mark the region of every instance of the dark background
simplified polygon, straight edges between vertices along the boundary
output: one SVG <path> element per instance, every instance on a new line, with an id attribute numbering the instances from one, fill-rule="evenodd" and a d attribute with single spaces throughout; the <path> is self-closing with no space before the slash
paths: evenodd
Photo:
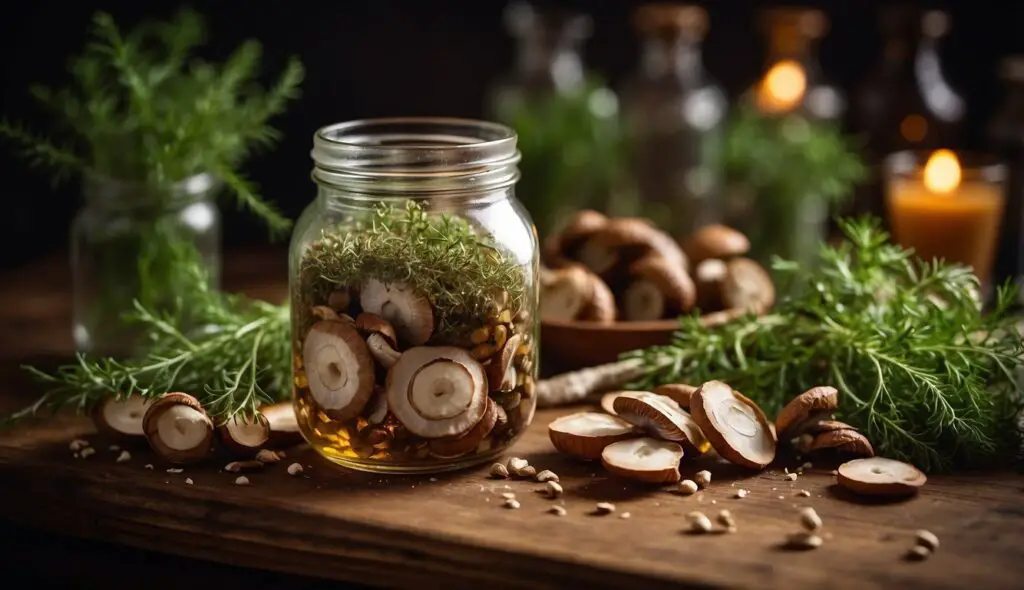
<path id="1" fill-rule="evenodd" d="M 251 160 L 246 170 L 268 196 L 295 218 L 315 193 L 309 178 L 311 136 L 317 127 L 336 121 L 375 116 L 420 115 L 481 116 L 488 85 L 512 65 L 514 45 L 502 26 L 503 1 L 419 1 L 375 0 L 371 2 L 206 0 L 189 4 L 209 18 L 210 39 L 204 57 L 223 58 L 245 38 L 254 37 L 264 42 L 264 70 L 270 78 L 280 72 L 288 55 L 299 55 L 307 69 L 302 98 L 275 122 L 286 136 L 276 150 Z M 181 3 L 168 0 L 122 0 L 97 3 L 37 0 L 9 4 L 0 10 L 0 114 L 44 131 L 46 124 L 26 94 L 29 83 L 61 84 L 67 58 L 82 46 L 91 14 L 99 8 L 110 12 L 124 29 L 144 17 L 168 17 Z M 953 27 L 942 48 L 947 77 L 968 100 L 967 145 L 950 147 L 982 147 L 982 130 L 1003 97 L 995 69 L 1001 56 L 1024 50 L 1024 2 L 923 2 L 922 6 L 948 10 Z M 22 265 L 67 247 L 67 228 L 80 200 L 74 185 L 51 191 L 48 180 L 0 149 L 0 190 L 3 194 L 0 228 L 5 243 L 19 246 L 0 249 L 0 266 Z M 764 38 L 756 27 L 756 10 L 781 3 L 738 0 L 703 2 L 710 15 L 710 33 L 704 45 L 705 65 L 712 76 L 734 97 L 759 76 L 764 58 Z M 825 2 L 790 2 L 786 5 L 811 5 L 825 9 L 832 25 L 818 52 L 825 76 L 850 95 L 879 58 L 881 47 L 877 23 L 878 1 L 848 0 Z M 638 46 L 629 13 L 642 2 L 590 1 L 535 2 L 590 12 L 594 20 L 594 34 L 584 53 L 588 64 L 616 85 L 635 66 Z M 248 217 L 225 206 L 225 249 L 264 242 L 266 232 Z"/>

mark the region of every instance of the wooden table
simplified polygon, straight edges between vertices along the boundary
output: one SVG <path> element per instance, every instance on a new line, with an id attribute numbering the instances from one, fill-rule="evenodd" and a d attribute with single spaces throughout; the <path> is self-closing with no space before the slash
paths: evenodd
<path id="1" fill-rule="evenodd" d="M 815 466 L 792 482 L 784 479 L 783 464 L 761 473 L 746 472 L 711 459 L 683 465 L 687 475 L 706 467 L 715 475 L 708 489 L 688 498 L 664 488 L 644 486 L 608 477 L 598 465 L 578 462 L 554 453 L 543 426 L 568 409 L 539 411 L 533 426 L 510 453 L 559 474 L 566 494 L 556 501 L 538 495 L 536 482 L 489 480 L 486 467 L 437 477 L 376 476 L 331 468 L 307 449 L 295 449 L 284 462 L 250 475 L 250 486 L 232 485 L 236 474 L 220 472 L 220 461 L 171 474 L 147 448 L 132 449 L 132 460 L 121 465 L 87 420 L 70 416 L 29 423 L 0 435 L 0 517 L 17 526 L 125 546 L 117 566 L 96 572 L 121 581 L 142 575 L 158 584 L 186 571 L 188 583 L 212 580 L 198 573 L 205 561 L 302 576 L 295 579 L 266 574 L 269 587 L 317 585 L 315 578 L 345 580 L 373 586 L 468 588 L 514 588 L 844 587 L 1016 588 L 1024 574 L 1024 477 L 1018 474 L 976 473 L 932 478 L 918 497 L 900 503 L 866 503 L 836 490 L 829 465 Z M 816 551 L 791 551 L 782 546 L 788 533 L 798 530 L 797 509 L 813 505 L 824 520 L 825 545 Z M 686 513 L 701 509 L 713 519 L 720 509 L 730 509 L 739 527 L 735 534 L 687 534 Z M 124 568 L 137 548 L 191 559 L 186 566 L 144 567 L 129 576 Z M 12 325 L 41 334 L 48 320 L 55 336 L 59 323 L 41 303 L 28 320 L 1 319 L 7 346 L 20 340 L 8 334 Z M 929 561 L 913 562 L 903 559 L 919 527 L 938 534 L 943 545 Z M 5 391 L 0 407 L 3 412 L 28 399 L 23 377 L 6 366 Z M 98 453 L 86 459 L 74 459 L 67 443 L 79 435 L 91 440 Z M 41 337 L 22 352 L 66 353 L 53 340 Z M 522 505 L 518 511 L 501 507 L 503 492 L 514 492 Z M 616 504 L 615 514 L 595 516 L 594 505 L 602 500 Z M 284 468 L 294 460 L 307 468 L 301 477 L 288 476 Z M 564 518 L 547 513 L 556 502 L 569 511 Z M 230 571 L 221 578 L 240 580 L 249 570 Z M 40 294 L 33 301 L 63 301 L 60 295 Z M 741 487 L 751 492 L 741 500 L 734 496 Z"/>

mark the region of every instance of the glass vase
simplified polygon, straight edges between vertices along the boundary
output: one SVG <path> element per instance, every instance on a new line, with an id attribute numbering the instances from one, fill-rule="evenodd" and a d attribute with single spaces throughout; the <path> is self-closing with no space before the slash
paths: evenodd
<path id="1" fill-rule="evenodd" d="M 83 183 L 84 206 L 72 222 L 70 238 L 73 306 L 73 335 L 77 352 L 119 358 L 133 355 L 144 342 L 145 335 L 130 320 L 137 303 L 156 314 L 171 309 L 179 303 L 182 290 L 189 289 L 190 271 L 197 263 L 206 270 L 210 288 L 218 286 L 220 267 L 220 216 L 213 199 L 217 184 L 210 174 L 198 174 L 167 187 L 115 180 L 94 174 L 86 174 Z"/>

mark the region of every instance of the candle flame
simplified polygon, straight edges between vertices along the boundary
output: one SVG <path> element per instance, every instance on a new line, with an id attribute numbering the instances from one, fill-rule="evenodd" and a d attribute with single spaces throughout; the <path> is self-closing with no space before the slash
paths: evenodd
<path id="1" fill-rule="evenodd" d="M 923 174 L 924 185 L 930 192 L 948 194 L 956 189 L 961 183 L 961 168 L 958 158 L 952 151 L 945 149 L 939 149 L 932 153 L 925 166 Z"/>
<path id="2" fill-rule="evenodd" d="M 761 83 L 760 102 L 763 109 L 772 112 L 781 112 L 791 110 L 800 104 L 804 96 L 807 82 L 804 70 L 800 64 L 793 60 L 784 60 L 773 65 L 765 75 Z"/>

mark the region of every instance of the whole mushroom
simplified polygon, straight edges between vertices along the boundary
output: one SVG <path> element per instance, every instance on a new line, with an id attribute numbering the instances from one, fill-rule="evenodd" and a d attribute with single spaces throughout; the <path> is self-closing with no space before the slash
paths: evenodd
<path id="1" fill-rule="evenodd" d="M 697 294 L 695 285 L 683 267 L 657 255 L 649 255 L 632 264 L 629 270 L 630 282 L 623 294 L 623 315 L 626 320 L 635 321 L 655 320 L 689 311 L 695 302 Z"/>

